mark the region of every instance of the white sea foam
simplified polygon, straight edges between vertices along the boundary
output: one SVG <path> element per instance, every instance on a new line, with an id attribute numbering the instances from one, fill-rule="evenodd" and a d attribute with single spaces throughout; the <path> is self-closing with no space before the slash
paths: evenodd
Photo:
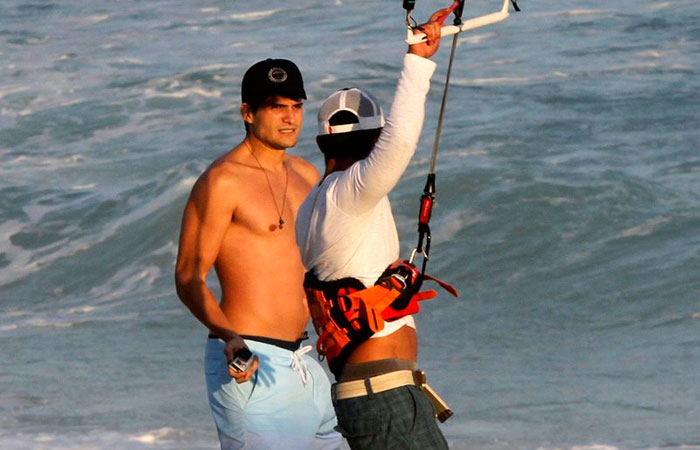
<path id="1" fill-rule="evenodd" d="M 662 225 L 668 223 L 672 221 L 672 217 L 665 217 L 656 217 L 648 220 L 642 224 L 627 229 L 622 231 L 621 234 L 622 237 L 640 236 L 646 236 L 651 234 Z"/>
<path id="2" fill-rule="evenodd" d="M 196 96 L 211 98 L 218 98 L 222 97 L 222 91 L 217 89 L 206 89 L 196 86 L 181 87 L 186 86 L 192 82 L 185 79 L 201 72 L 224 72 L 224 77 L 216 73 L 212 76 L 220 81 L 226 81 L 226 75 L 242 67 L 237 64 L 211 64 L 193 68 L 178 74 L 173 77 L 160 77 L 149 80 L 148 85 L 143 92 L 144 96 L 148 98 L 174 98 L 178 99 Z"/>
<path id="3" fill-rule="evenodd" d="M 435 221 L 433 225 L 434 231 L 434 236 L 439 236 L 439 239 L 446 242 L 452 240 L 462 230 L 470 226 L 484 221 L 485 217 L 480 214 L 471 214 L 467 211 L 455 210 L 449 212 Z"/>
<path id="4" fill-rule="evenodd" d="M 670 8 L 675 6 L 674 3 L 668 2 L 660 2 L 662 3 L 657 3 L 649 5 L 647 5 L 647 9 L 652 10 L 658 10 Z"/>
<path id="5" fill-rule="evenodd" d="M 478 44 L 498 36 L 496 32 L 487 32 L 486 33 L 474 34 L 470 34 L 466 33 L 460 34 L 458 42 L 461 43 L 474 44 Z"/>
<path id="6" fill-rule="evenodd" d="M 443 151 L 441 156 L 444 156 L 446 160 L 448 160 L 453 157 L 461 157 L 478 156 L 482 156 L 487 155 L 491 152 L 485 149 L 460 149 L 462 150 Z"/>
<path id="7" fill-rule="evenodd" d="M 497 66 L 509 66 L 513 64 L 517 63 L 517 59 L 511 59 L 496 59 L 489 62 L 490 65 Z"/>
<path id="8" fill-rule="evenodd" d="M 636 71 L 640 71 L 659 68 L 662 67 L 662 63 L 658 62 L 635 62 L 637 63 L 632 63 L 616 65 L 610 66 L 606 68 L 602 68 L 603 72 L 615 72 Z"/>
<path id="9" fill-rule="evenodd" d="M 10 220 L 0 223 L 0 234 L 3 238 L 0 242 L 0 253 L 5 253 L 10 263 L 0 271 L 0 285 L 12 282 L 23 277 L 60 258 L 70 256 L 107 240 L 123 227 L 142 219 L 157 210 L 173 202 L 189 190 L 187 183 L 192 179 L 188 178 L 186 183 L 181 182 L 166 190 L 146 203 L 112 222 L 106 229 L 96 235 L 86 235 L 71 239 L 67 237 L 56 241 L 38 251 L 36 249 L 26 250 L 11 243 L 10 237 L 21 230 L 25 226 L 25 222 Z M 28 224 L 38 223 L 51 208 L 36 203 L 25 206 L 24 211 L 29 217 Z M 66 228 L 65 234 L 70 235 L 71 228 Z"/>
<path id="10" fill-rule="evenodd" d="M 111 15 L 107 14 L 103 14 L 101 15 L 96 15 L 88 16 L 84 18 L 87 23 L 92 24 L 99 24 L 106 21 L 111 18 Z"/>
<path id="11" fill-rule="evenodd" d="M 569 447 L 538 447 L 537 450 L 620 450 L 615 446 L 596 444 L 591 445 L 576 445 Z M 653 450 L 652 448 L 647 450 Z"/>
<path id="12" fill-rule="evenodd" d="M 281 11 L 278 9 L 272 9 L 270 10 L 256 11 L 245 13 L 239 13 L 230 15 L 230 18 L 235 20 L 250 21 L 255 21 L 264 19 L 273 15 Z"/>
<path id="13" fill-rule="evenodd" d="M 63 168 L 76 166 L 83 162 L 85 158 L 83 154 L 69 154 L 61 157 L 26 155 L 21 155 L 4 162 L 0 167 L 0 178 L 7 180 L 23 180 L 17 184 L 26 183 L 34 185 L 38 185 L 42 173 L 48 170 L 53 172 Z"/>
<path id="14" fill-rule="evenodd" d="M 83 25 L 95 25 L 100 24 L 110 19 L 113 16 L 110 14 L 94 14 L 90 15 L 73 17 L 68 21 Z"/>
<path id="15" fill-rule="evenodd" d="M 173 92 L 159 92 L 148 88 L 144 93 L 146 98 L 170 98 L 181 99 L 193 96 L 198 96 L 210 98 L 220 98 L 223 93 L 219 90 L 207 90 L 200 88 L 192 87 L 184 90 Z"/>
<path id="16" fill-rule="evenodd" d="M 459 86 L 482 85 L 498 85 L 521 84 L 528 84 L 542 78 L 527 76 L 502 76 L 500 77 L 466 78 L 456 78 L 450 83 Z"/>
<path id="17" fill-rule="evenodd" d="M 613 10 L 589 9 L 574 9 L 572 10 L 550 10 L 532 14 L 535 17 L 549 17 L 572 16 L 580 16 L 605 15 L 610 14 Z"/>
<path id="18" fill-rule="evenodd" d="M 148 291 L 161 274 L 161 268 L 154 265 L 146 267 L 139 267 L 129 266 L 121 269 L 107 281 L 103 283 L 98 287 L 91 289 L 90 296 L 102 302 L 110 301 L 112 300 L 135 295 L 139 292 Z"/>
<path id="19" fill-rule="evenodd" d="M 94 430 L 86 432 L 67 431 L 63 433 L 41 433 L 31 434 L 19 432 L 12 434 L 8 432 L 0 432 L 0 447 L 4 450 L 44 449 L 49 448 L 53 450 L 92 450 L 100 448 L 115 448 L 127 450 L 141 450 L 155 448 L 170 450 L 189 448 L 213 448 L 217 446 L 217 439 L 210 429 L 178 429 L 170 427 L 166 427 L 142 432 L 120 432 L 108 430 Z"/>
<path id="20" fill-rule="evenodd" d="M 568 15 L 577 16 L 599 15 L 606 14 L 609 12 L 605 10 L 583 9 L 574 9 L 566 12 Z"/>
<path id="21" fill-rule="evenodd" d="M 170 427 L 166 427 L 155 430 L 149 431 L 145 433 L 130 436 L 127 438 L 131 441 L 145 443 L 150 444 L 154 444 L 160 441 L 166 440 L 170 438 L 182 435 L 180 431 Z"/>
<path id="22" fill-rule="evenodd" d="M 42 105 L 49 105 L 48 98 L 38 93 L 37 89 L 32 88 L 31 91 L 33 95 L 25 102 L 16 104 L 9 102 L 3 106 L 1 110 L 3 116 L 15 117 L 23 117 L 28 116 L 41 109 Z M 18 89 L 11 88 L 0 93 L 0 99 L 5 96 L 17 93 L 25 92 L 25 89 L 16 88 Z"/>
<path id="23" fill-rule="evenodd" d="M 32 314 L 30 311 L 16 311 L 11 310 L 7 311 L 3 311 L 3 316 L 11 318 L 28 316 Z"/>
<path id="24" fill-rule="evenodd" d="M 9 85 L 7 86 L 6 86 L 2 89 L 0 89 L 0 99 L 2 99 L 8 95 L 14 94 L 27 91 L 30 90 L 28 86 Z"/>
<path id="25" fill-rule="evenodd" d="M 330 84 L 337 83 L 338 81 L 338 77 L 333 75 L 325 75 L 319 82 L 319 83 L 324 84 Z"/>
<path id="26" fill-rule="evenodd" d="M 11 236 L 20 231 L 25 224 L 16 220 L 8 220 L 4 222 L 0 222 L 0 254 L 4 254 L 5 259 L 9 260 L 10 264 L 4 267 L 0 273 L 0 285 L 8 283 L 24 275 L 24 268 L 28 267 L 32 252 L 13 245 L 10 240 Z"/>
<path id="27" fill-rule="evenodd" d="M 656 50 L 647 50 L 645 51 L 639 52 L 634 55 L 640 57 L 660 58 L 664 56 L 660 51 Z"/>
<path id="28" fill-rule="evenodd" d="M 571 450 L 618 450 L 618 447 L 608 445 L 604 445 L 594 444 L 595 445 L 575 446 L 571 447 Z"/>
<path id="29" fill-rule="evenodd" d="M 197 177 L 187 177 L 180 180 L 179 184 L 181 187 L 190 188 L 193 186 L 197 179 Z"/>
<path id="30" fill-rule="evenodd" d="M 87 305 L 89 306 L 83 306 L 71 308 L 64 310 L 65 313 L 70 314 L 82 314 L 95 312 L 97 309 L 97 307 Z"/>
<path id="31" fill-rule="evenodd" d="M 216 63 L 197 67 L 184 73 L 189 74 L 199 72 L 204 72 L 223 71 L 227 72 L 239 68 L 243 66 L 240 64 L 232 64 Z"/>
<path id="32" fill-rule="evenodd" d="M 37 317 L 24 321 L 16 325 L 20 328 L 65 328 L 73 326 L 75 323 L 70 321 L 50 319 L 39 317 Z"/>
<path id="33" fill-rule="evenodd" d="M 138 316 L 138 312 L 131 312 L 119 314 L 114 314 L 111 308 L 122 306 L 124 302 L 134 301 L 132 299 L 115 302 L 110 299 L 99 299 L 108 306 L 94 305 L 89 305 L 66 308 L 59 308 L 48 312 L 33 312 L 28 315 L 14 318 L 7 317 L 7 323 L 0 326 L 0 331 L 5 332 L 13 332 L 17 330 L 38 329 L 59 329 L 70 328 L 85 322 L 87 320 L 100 320 L 112 322 L 118 322 L 134 320 Z M 98 316 L 95 314 L 109 310 L 109 314 Z M 156 295 L 147 298 L 157 298 L 160 296 Z M 97 299 L 90 299 L 91 302 L 98 301 Z"/>
<path id="34" fill-rule="evenodd" d="M 116 61 L 121 64 L 138 65 L 144 65 L 145 61 L 139 58 L 128 57 L 124 58 L 121 58 Z"/>
<path id="35" fill-rule="evenodd" d="M 97 184 L 95 183 L 89 183 L 91 184 L 80 185 L 76 185 L 71 187 L 72 190 L 76 190 L 80 191 L 85 190 L 92 190 L 96 188 Z"/>
<path id="36" fill-rule="evenodd" d="M 359 44 L 345 47 L 341 47 L 335 50 L 333 54 L 339 57 L 361 53 L 369 51 L 372 47 L 369 45 L 365 45 Z M 351 34 L 351 32 L 346 32 L 343 34 Z"/>

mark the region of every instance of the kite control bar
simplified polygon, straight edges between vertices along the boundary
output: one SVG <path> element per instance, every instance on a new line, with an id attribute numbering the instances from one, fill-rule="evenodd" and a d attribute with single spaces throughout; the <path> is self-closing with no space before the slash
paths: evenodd
<path id="1" fill-rule="evenodd" d="M 431 233 L 429 223 L 435 201 L 436 186 L 435 182 L 436 176 L 435 172 L 436 160 L 440 142 L 441 131 L 444 114 L 451 71 L 457 44 L 457 33 L 499 22 L 508 17 L 509 13 L 509 3 L 512 3 L 516 11 L 520 10 L 515 0 L 505 0 L 500 12 L 489 14 L 462 22 L 462 14 L 465 0 L 454 0 L 453 4 L 438 18 L 437 22 L 443 25 L 447 17 L 454 12 L 454 25 L 441 27 L 441 37 L 453 35 L 453 39 L 437 127 L 428 177 L 420 201 L 418 228 L 418 244 L 413 250 L 409 259 L 409 264 L 413 264 L 417 255 L 421 255 L 423 259 L 421 273 L 425 274 L 426 265 L 430 257 Z M 410 44 L 421 43 L 425 38 L 425 34 L 412 34 L 413 30 L 411 13 L 416 0 L 404 0 L 404 9 L 406 9 L 406 21 L 408 29 L 408 36 L 406 42 Z"/>
<path id="2" fill-rule="evenodd" d="M 441 27 L 441 37 L 447 36 L 489 25 L 505 20 L 509 15 L 509 3 L 511 3 L 516 11 L 521 11 L 518 6 L 516 0 L 504 0 L 501 10 L 497 12 L 477 17 L 469 20 L 461 21 L 461 10 L 455 13 L 457 18 L 454 24 Z M 410 45 L 419 43 L 425 40 L 425 34 L 420 33 L 414 35 L 409 23 L 409 27 L 407 31 L 407 37 L 405 42 Z M 404 0 L 404 7 L 407 11 L 407 16 L 410 17 L 410 13 L 415 3 L 415 0 Z M 463 2 L 456 1 L 450 8 L 452 12 L 458 5 L 463 8 Z M 440 19 L 443 24 L 446 16 Z M 406 20 L 410 23 L 410 19 Z"/>

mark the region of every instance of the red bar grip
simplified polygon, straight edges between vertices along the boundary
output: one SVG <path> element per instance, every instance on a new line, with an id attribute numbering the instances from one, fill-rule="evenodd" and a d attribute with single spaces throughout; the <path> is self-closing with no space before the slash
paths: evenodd
<path id="1" fill-rule="evenodd" d="M 423 196 L 421 199 L 421 204 L 419 216 L 419 223 L 427 224 L 429 222 L 431 215 L 433 203 L 433 198 L 428 196 Z"/>
<path id="2" fill-rule="evenodd" d="M 437 21 L 440 25 L 444 25 L 444 23 L 448 16 L 458 7 L 460 3 L 459 0 L 455 0 L 453 4 L 451 5 L 446 13 L 438 18 Z"/>

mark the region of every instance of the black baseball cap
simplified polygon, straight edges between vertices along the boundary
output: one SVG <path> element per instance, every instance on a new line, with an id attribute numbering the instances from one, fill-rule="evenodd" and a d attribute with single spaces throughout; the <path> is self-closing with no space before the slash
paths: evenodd
<path id="1" fill-rule="evenodd" d="M 285 59 L 267 59 L 256 63 L 247 70 L 242 81 L 241 92 L 242 102 L 256 108 L 271 96 L 281 96 L 293 99 L 306 99 L 301 72 L 293 62 Z"/>

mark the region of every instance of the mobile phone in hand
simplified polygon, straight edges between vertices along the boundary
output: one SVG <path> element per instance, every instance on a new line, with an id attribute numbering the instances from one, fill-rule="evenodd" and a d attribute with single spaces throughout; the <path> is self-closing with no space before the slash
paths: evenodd
<path id="1" fill-rule="evenodd" d="M 238 372 L 243 372 L 247 371 L 252 364 L 254 359 L 254 356 L 251 351 L 247 348 L 244 347 L 237 350 L 234 354 L 233 359 L 229 362 L 229 366 Z"/>

